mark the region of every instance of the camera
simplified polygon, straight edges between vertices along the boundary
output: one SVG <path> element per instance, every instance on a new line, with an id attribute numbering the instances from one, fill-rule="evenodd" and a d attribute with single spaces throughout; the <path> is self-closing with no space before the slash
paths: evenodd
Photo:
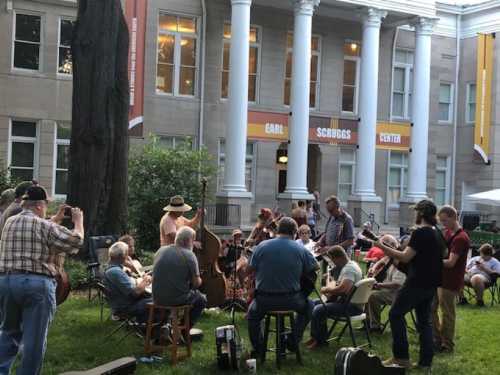
<path id="1" fill-rule="evenodd" d="M 72 207 L 68 206 L 67 206 L 64 211 L 64 216 L 67 217 L 72 218 Z"/>

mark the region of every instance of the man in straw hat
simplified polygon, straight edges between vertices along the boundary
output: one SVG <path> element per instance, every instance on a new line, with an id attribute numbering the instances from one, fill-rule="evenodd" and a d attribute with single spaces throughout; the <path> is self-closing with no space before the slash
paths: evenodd
<path id="1" fill-rule="evenodd" d="M 166 211 L 160 222 L 160 242 L 161 246 L 172 245 L 175 241 L 175 237 L 178 229 L 184 226 L 187 226 L 196 229 L 201 219 L 201 209 L 199 209 L 193 219 L 189 220 L 183 216 L 185 212 L 191 211 L 192 207 L 186 204 L 182 196 L 176 195 L 171 198 L 169 204 L 162 210 Z"/>

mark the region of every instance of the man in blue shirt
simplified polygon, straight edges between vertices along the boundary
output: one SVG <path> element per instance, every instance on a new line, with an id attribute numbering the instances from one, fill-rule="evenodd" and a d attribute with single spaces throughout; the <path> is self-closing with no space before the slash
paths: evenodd
<path id="1" fill-rule="evenodd" d="M 148 274 L 136 284 L 135 280 L 128 276 L 122 268 L 128 253 L 128 246 L 123 242 L 117 242 L 109 248 L 109 253 L 110 261 L 103 280 L 106 287 L 109 291 L 109 303 L 113 313 L 116 314 L 124 313 L 130 315 L 135 316 L 138 322 L 143 323 L 147 321 L 147 303 L 152 302 L 152 298 L 146 296 L 146 289 L 151 283 L 151 278 Z"/>
<path id="2" fill-rule="evenodd" d="M 263 339 L 261 329 L 261 322 L 267 312 L 275 310 L 292 310 L 298 313 L 294 330 L 297 343 L 292 343 L 292 348 L 301 341 L 304 331 L 311 318 L 313 303 L 301 291 L 301 276 L 310 274 L 318 269 L 318 265 L 312 254 L 294 240 L 297 230 L 297 224 L 292 218 L 283 217 L 278 224 L 278 234 L 277 238 L 263 242 L 257 246 L 250 260 L 249 270 L 256 273 L 256 287 L 255 298 L 248 309 L 248 324 L 249 334 L 253 350 L 253 356 L 257 356 L 262 349 Z"/>

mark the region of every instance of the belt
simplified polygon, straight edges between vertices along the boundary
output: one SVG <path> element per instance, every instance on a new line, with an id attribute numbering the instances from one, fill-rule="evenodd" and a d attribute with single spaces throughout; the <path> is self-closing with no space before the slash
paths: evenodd
<path id="1" fill-rule="evenodd" d="M 0 275 L 31 275 L 42 276 L 51 278 L 53 277 L 43 273 L 29 271 L 23 270 L 17 270 L 13 269 L 15 270 L 8 270 L 4 272 L 0 272 Z"/>
<path id="2" fill-rule="evenodd" d="M 300 293 L 300 290 L 298 291 L 277 292 L 269 292 L 257 290 L 255 292 L 256 297 L 257 296 L 272 297 L 287 296 L 291 296 Z"/>

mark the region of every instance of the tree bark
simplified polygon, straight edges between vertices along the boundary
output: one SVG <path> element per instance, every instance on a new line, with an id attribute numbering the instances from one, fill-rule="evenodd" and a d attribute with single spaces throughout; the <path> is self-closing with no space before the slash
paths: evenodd
<path id="1" fill-rule="evenodd" d="M 72 44 L 73 62 L 73 102 L 68 191 L 68 204 L 82 208 L 84 212 L 86 235 L 122 234 L 126 229 L 127 225 L 128 114 L 129 106 L 128 59 L 129 35 L 120 0 L 79 0 L 78 15 L 74 31 Z"/>

